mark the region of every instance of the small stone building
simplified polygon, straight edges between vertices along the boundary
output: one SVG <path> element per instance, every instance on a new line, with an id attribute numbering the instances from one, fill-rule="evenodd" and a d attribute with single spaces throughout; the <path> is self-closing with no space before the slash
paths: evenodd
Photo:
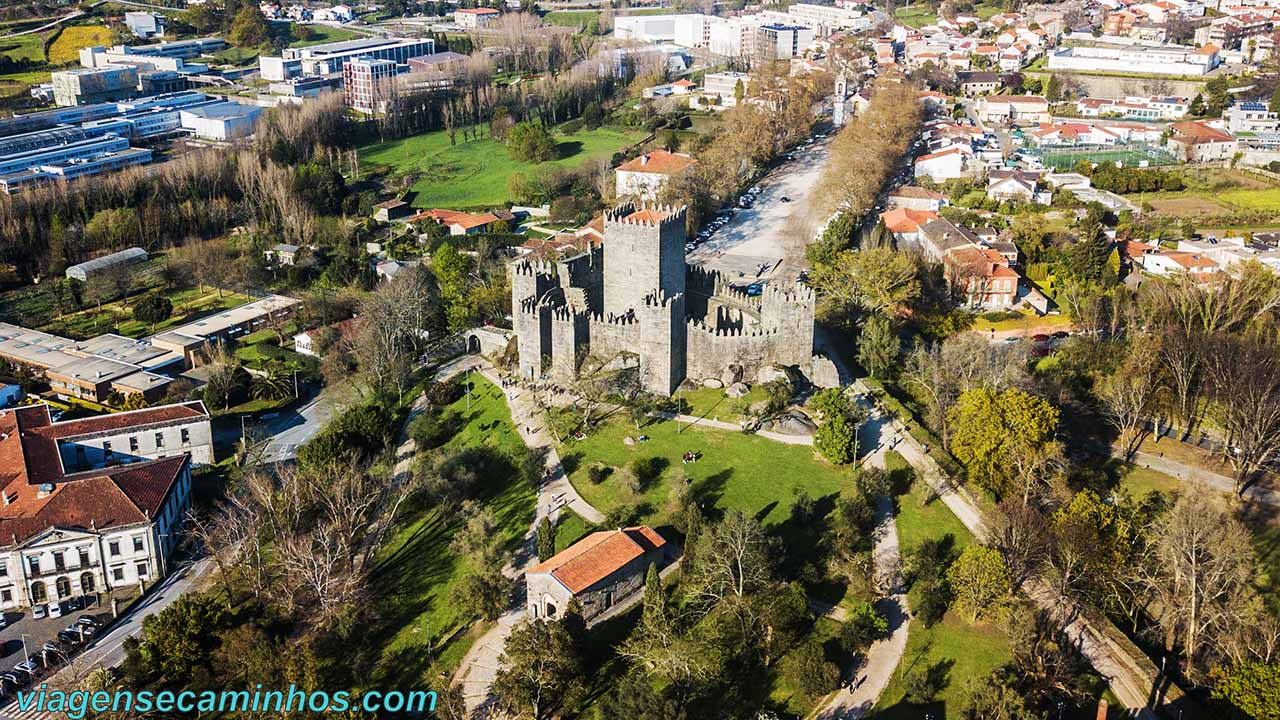
<path id="1" fill-rule="evenodd" d="M 558 618 L 572 599 L 577 598 L 581 604 L 583 617 L 588 622 L 642 589 L 649 566 L 655 564 L 661 567 L 671 560 L 669 543 L 651 527 L 641 526 L 609 531 L 596 532 L 536 566 L 526 574 L 527 599 L 530 616 L 534 618 Z"/>

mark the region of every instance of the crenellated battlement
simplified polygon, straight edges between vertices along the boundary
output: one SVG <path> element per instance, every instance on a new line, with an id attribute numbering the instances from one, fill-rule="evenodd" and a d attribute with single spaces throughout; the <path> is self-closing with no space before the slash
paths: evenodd
<path id="1" fill-rule="evenodd" d="M 683 230 L 688 207 L 661 204 L 647 205 L 640 205 L 630 202 L 626 202 L 605 211 L 604 216 L 606 231 L 606 244 L 608 240 L 608 226 L 613 225 L 666 229 L 677 225 Z"/>
<path id="2" fill-rule="evenodd" d="M 769 283 L 763 289 L 762 296 L 767 297 L 771 300 L 776 300 L 780 302 L 804 306 L 811 306 L 816 304 L 816 297 L 813 289 L 802 283 L 798 282 L 786 287 Z"/>
<path id="3" fill-rule="evenodd" d="M 699 332 L 707 336 L 719 338 L 740 337 L 746 337 L 761 338 L 780 335 L 776 330 L 764 329 L 757 327 L 750 328 L 736 327 L 714 327 L 707 324 L 704 320 L 691 318 L 687 323 L 688 330 Z"/>
<path id="4" fill-rule="evenodd" d="M 635 325 L 639 322 L 635 315 L 630 313 L 622 315 L 611 315 L 606 316 L 602 313 L 595 313 L 590 316 L 591 322 L 620 327 L 626 327 Z"/>
<path id="5" fill-rule="evenodd" d="M 515 275 L 522 277 L 536 277 L 542 275 L 553 275 L 557 272 L 555 263 L 545 260 L 531 260 L 527 258 L 516 259 L 512 264 L 512 270 Z"/>
<path id="6" fill-rule="evenodd" d="M 675 305 L 683 300 L 683 293 L 678 293 L 669 295 L 660 291 L 654 291 L 644 296 L 644 301 L 646 308 L 652 309 L 667 308 L 673 308 Z"/>

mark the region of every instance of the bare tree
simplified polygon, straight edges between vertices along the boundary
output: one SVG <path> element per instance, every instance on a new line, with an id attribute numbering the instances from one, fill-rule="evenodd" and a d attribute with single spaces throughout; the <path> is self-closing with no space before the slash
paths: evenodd
<path id="1" fill-rule="evenodd" d="M 1235 492 L 1240 495 L 1259 479 L 1264 469 L 1280 458 L 1280 349 L 1273 340 L 1256 337 L 1233 337 L 1220 338 L 1207 354 L 1207 371 L 1213 403 L 1213 414 L 1227 434 L 1222 452 L 1223 457 L 1234 469 Z"/>
<path id="2" fill-rule="evenodd" d="M 1127 460 L 1131 459 L 1142 439 L 1149 419 L 1154 408 L 1160 387 L 1158 369 L 1160 351 L 1158 341 L 1151 336 L 1141 335 L 1131 340 L 1124 363 L 1116 372 L 1103 379 L 1099 386 L 1098 393 L 1104 415 L 1116 429 Z"/>
<path id="3" fill-rule="evenodd" d="M 1165 632 L 1165 648 L 1171 650 L 1178 644 L 1192 674 L 1203 667 L 1202 660 L 1207 648 L 1236 625 L 1247 608 L 1254 569 L 1254 556 L 1249 532 L 1233 515 L 1224 500 L 1210 491 L 1199 487 L 1179 500 L 1157 526 L 1154 542 L 1156 552 L 1146 584 L 1155 601 L 1157 622 Z"/>

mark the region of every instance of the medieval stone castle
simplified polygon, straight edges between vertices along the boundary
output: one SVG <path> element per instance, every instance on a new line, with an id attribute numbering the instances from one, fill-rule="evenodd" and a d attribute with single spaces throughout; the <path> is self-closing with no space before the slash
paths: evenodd
<path id="1" fill-rule="evenodd" d="M 685 265 L 685 207 L 638 207 L 627 204 L 604 213 L 604 241 L 554 259 L 519 258 L 510 265 L 514 330 L 518 340 L 519 372 L 526 379 L 573 380 L 585 364 L 624 366 L 637 357 L 642 390 L 669 396 L 686 380 L 753 381 L 778 366 L 792 366 L 806 374 L 828 360 L 813 356 L 815 295 L 800 282 L 785 288 L 767 284 L 760 296 L 750 297 L 719 273 Z"/>

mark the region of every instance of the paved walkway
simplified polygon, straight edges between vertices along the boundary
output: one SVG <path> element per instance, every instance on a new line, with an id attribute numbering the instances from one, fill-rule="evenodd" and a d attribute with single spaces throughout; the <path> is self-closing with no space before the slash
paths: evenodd
<path id="1" fill-rule="evenodd" d="M 652 415 L 665 419 L 673 420 L 693 426 L 708 427 L 727 431 L 742 432 L 742 425 L 691 415 L 666 412 L 656 412 Z M 753 434 L 767 439 L 786 444 L 799 445 L 813 445 L 813 437 L 809 435 L 794 435 L 762 430 L 757 430 Z"/>
<path id="2" fill-rule="evenodd" d="M 890 636 L 872 644 L 866 654 L 865 662 L 856 668 L 852 679 L 810 716 L 819 720 L 858 720 L 873 708 L 892 677 L 906 649 L 909 625 L 909 605 L 901 574 L 901 557 L 892 498 L 882 495 L 876 502 L 877 523 L 872 554 L 876 587 L 888 595 L 876 602 L 876 607 L 889 620 Z M 881 418 L 875 416 L 867 422 L 860 442 L 873 449 L 860 463 L 873 467 L 884 468 L 893 429 Z M 834 608 L 840 612 L 826 615 L 843 623 L 843 608 Z"/>
<path id="3" fill-rule="evenodd" d="M 1067 634 L 1076 641 L 1086 659 L 1108 682 L 1111 688 L 1124 706 L 1145 720 L 1154 720 L 1155 716 L 1148 706 L 1149 694 L 1157 679 L 1158 671 L 1147 656 L 1136 657 L 1092 626 L 1087 619 L 1078 617 L 1067 626 Z M 898 432 L 903 439 L 896 449 L 931 487 L 937 496 L 978 539 L 985 540 L 987 532 L 980 510 L 964 489 L 954 486 L 933 459 L 929 457 L 896 418 L 886 418 L 887 424 Z M 1046 590 L 1037 577 L 1024 583 L 1028 596 L 1043 608 L 1053 611 L 1062 610 L 1062 602 Z M 860 391 L 866 387 L 858 381 Z"/>
<path id="4" fill-rule="evenodd" d="M 1111 447 L 1109 452 L 1113 458 L 1124 460 L 1128 459 L 1132 464 L 1158 471 L 1185 481 L 1197 483 L 1218 491 L 1234 495 L 1235 491 L 1234 479 L 1225 475 L 1183 463 L 1163 456 L 1140 451 L 1135 452 L 1131 460 L 1126 457 L 1122 448 Z M 1268 505 L 1280 507 L 1280 493 L 1273 489 L 1256 483 L 1245 491 L 1243 498 Z M 1167 439 L 1162 442 L 1179 442 Z"/>
<path id="5" fill-rule="evenodd" d="M 529 391 L 519 387 L 502 387 L 501 377 L 495 368 L 481 356 L 469 355 L 463 357 L 464 363 L 504 390 L 514 423 L 527 447 L 544 449 L 546 466 L 551 478 L 539 488 L 534 520 L 525 536 L 523 545 L 503 572 L 516 586 L 511 607 L 497 620 L 493 627 L 474 643 L 462 660 L 453 678 L 454 682 L 461 683 L 469 714 L 477 718 L 490 717 L 492 706 L 491 685 L 501 665 L 499 661 L 507 639 L 516 625 L 527 616 L 523 582 L 524 573 L 537 563 L 536 548 L 537 528 L 543 518 L 550 516 L 554 523 L 566 507 L 592 523 L 604 522 L 605 515 L 586 502 L 569 483 L 544 421 L 544 414 L 540 412 Z"/>

